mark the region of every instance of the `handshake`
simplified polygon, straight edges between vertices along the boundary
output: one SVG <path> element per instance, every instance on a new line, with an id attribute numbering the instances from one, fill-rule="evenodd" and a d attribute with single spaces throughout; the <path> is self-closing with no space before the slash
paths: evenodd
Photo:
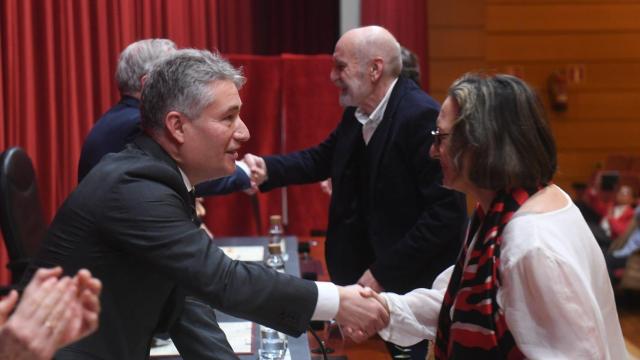
<path id="1" fill-rule="evenodd" d="M 386 300 L 380 295 L 370 288 L 357 285 L 351 285 L 344 287 L 338 287 L 340 298 L 340 305 L 336 318 L 337 322 L 341 324 L 346 335 L 350 337 L 355 342 L 359 343 L 374 335 L 388 325 L 390 316 L 389 309 Z"/>
<path id="2" fill-rule="evenodd" d="M 251 186 L 243 191 L 249 195 L 253 195 L 257 193 L 259 189 L 258 188 L 268 177 L 266 164 L 263 158 L 249 153 L 247 153 L 241 161 L 245 164 L 249 171 L 249 175 Z"/>

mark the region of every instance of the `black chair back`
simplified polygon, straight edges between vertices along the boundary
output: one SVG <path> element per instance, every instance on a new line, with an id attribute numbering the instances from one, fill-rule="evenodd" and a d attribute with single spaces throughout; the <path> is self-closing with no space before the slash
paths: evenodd
<path id="1" fill-rule="evenodd" d="M 30 261 L 36 254 L 44 237 L 46 229 L 34 168 L 30 159 L 23 149 L 16 147 L 11 147 L 0 155 L 0 224 L 10 262 L 8 266 L 12 274 L 12 283 L 18 283 Z"/>

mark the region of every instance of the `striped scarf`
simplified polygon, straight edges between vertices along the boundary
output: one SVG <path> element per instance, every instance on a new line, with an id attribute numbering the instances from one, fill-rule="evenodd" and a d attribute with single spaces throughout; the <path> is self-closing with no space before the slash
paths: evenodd
<path id="1" fill-rule="evenodd" d="M 502 239 L 502 232 L 513 215 L 524 202 L 539 189 L 525 189 L 519 188 L 508 192 L 502 191 L 497 193 L 486 216 L 479 205 L 477 208 L 469 229 L 464 247 L 458 259 L 445 295 L 439 318 L 435 347 L 435 359 L 521 359 L 525 357 L 518 348 L 505 320 L 504 311 L 497 304 L 497 290 L 502 285 L 499 270 Z M 469 247 L 476 232 L 478 232 L 473 249 L 469 253 Z M 468 263 L 464 264 L 468 254 Z"/>

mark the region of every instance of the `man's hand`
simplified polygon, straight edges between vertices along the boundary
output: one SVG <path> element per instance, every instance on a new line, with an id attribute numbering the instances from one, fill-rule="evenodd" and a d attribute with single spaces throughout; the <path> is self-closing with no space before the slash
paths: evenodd
<path id="1" fill-rule="evenodd" d="M 373 335 L 388 325 L 389 319 L 389 313 L 381 303 L 373 296 L 367 297 L 362 296 L 365 289 L 358 285 L 353 285 L 345 287 L 338 287 L 340 298 L 340 305 L 336 319 L 348 332 L 360 334 L 360 338 L 365 338 Z"/>
<path id="2" fill-rule="evenodd" d="M 378 293 L 384 291 L 383 287 L 379 284 L 372 274 L 370 270 L 366 270 L 361 277 L 357 282 L 357 284 L 361 285 L 361 286 L 370 288 L 376 292 Z"/>
<path id="3" fill-rule="evenodd" d="M 78 339 L 86 336 L 93 332 L 98 328 L 99 316 L 101 309 L 99 297 L 101 292 L 102 286 L 101 282 L 97 279 L 93 277 L 89 271 L 85 269 L 81 269 L 76 275 L 73 280 L 77 290 L 76 297 L 71 305 L 75 313 L 73 314 L 62 339 L 64 345 L 74 342 Z"/>
<path id="4" fill-rule="evenodd" d="M 12 359 L 50 359 L 56 350 L 89 334 L 98 328 L 98 315 L 100 310 L 99 299 L 101 288 L 100 281 L 92 277 L 88 270 L 82 270 L 72 279 L 68 277 L 58 278 L 62 273 L 62 269 L 58 267 L 53 269 L 39 269 L 27 287 L 15 312 L 0 329 L 1 356 L 5 354 L 12 354 Z"/>
<path id="5" fill-rule="evenodd" d="M 9 295 L 4 298 L 0 301 L 0 327 L 5 324 L 9 315 L 15 306 L 17 302 L 18 298 L 18 293 L 16 290 L 12 290 Z"/>
<path id="6" fill-rule="evenodd" d="M 263 158 L 249 153 L 247 153 L 244 157 L 242 161 L 247 165 L 250 171 L 250 176 L 252 184 L 252 188 L 259 186 L 268 178 L 267 169 L 266 164 Z"/>
<path id="7" fill-rule="evenodd" d="M 332 195 L 332 182 L 331 178 L 328 178 L 328 179 L 321 181 L 320 183 L 321 191 L 330 196 Z"/>
<path id="8" fill-rule="evenodd" d="M 384 308 L 388 315 L 390 314 L 390 310 L 387 302 L 385 298 L 371 289 L 369 288 L 362 288 L 360 291 L 360 295 L 364 298 L 373 298 L 381 304 Z M 373 334 L 363 332 L 362 330 L 357 330 L 350 327 L 343 328 L 345 332 L 354 342 L 359 343 L 364 341 L 373 335 Z"/>

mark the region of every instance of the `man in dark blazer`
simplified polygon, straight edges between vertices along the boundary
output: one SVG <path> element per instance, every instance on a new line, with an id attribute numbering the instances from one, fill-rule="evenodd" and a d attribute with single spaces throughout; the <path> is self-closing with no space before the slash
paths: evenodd
<path id="1" fill-rule="evenodd" d="M 101 117 L 92 128 L 84 141 L 78 166 L 78 184 L 88 173 L 106 154 L 119 152 L 123 150 L 126 144 L 132 141 L 141 133 L 140 122 L 140 94 L 144 78 L 156 62 L 176 50 L 176 45 L 170 39 L 143 39 L 135 42 L 127 46 L 120 54 L 115 76 L 121 96 L 120 101 L 106 112 Z M 242 169 L 243 163 L 237 163 L 237 168 L 231 176 L 205 182 L 196 186 L 196 196 L 223 195 L 257 186 L 249 176 L 248 172 Z M 253 179 L 262 182 L 262 178 L 257 177 Z"/>
<path id="2" fill-rule="evenodd" d="M 420 287 L 430 287 L 436 276 L 455 261 L 460 248 L 466 221 L 466 205 L 463 195 L 442 187 L 440 165 L 428 156 L 432 140 L 429 132 L 434 129 L 440 106 L 410 80 L 398 77 L 402 68 L 399 44 L 387 30 L 374 25 L 349 31 L 342 36 L 336 45 L 331 79 L 340 89 L 340 103 L 346 107 L 341 122 L 325 141 L 314 147 L 289 154 L 259 158 L 249 154 L 244 158 L 251 168 L 266 170 L 269 179 L 259 187 L 263 192 L 284 185 L 311 183 L 331 177 L 333 185 L 325 250 L 327 265 L 332 281 L 338 284 L 358 283 L 378 291 L 383 290 L 402 294 Z M 426 345 L 422 343 L 411 351 L 413 358 L 425 359 Z M 395 354 L 396 347 L 389 345 L 390 351 Z M 398 351 L 407 356 L 406 349 Z"/>
<path id="3" fill-rule="evenodd" d="M 184 293 L 189 293 L 230 314 L 254 321 L 294 336 L 304 333 L 310 319 L 326 320 L 335 316 L 338 321 L 369 333 L 385 326 L 389 316 L 383 306 L 375 300 L 362 298 L 359 293 L 363 287 L 337 287 L 330 283 L 314 283 L 279 273 L 260 264 L 238 262 L 227 257 L 195 223 L 193 184 L 227 175 L 233 172 L 240 147 L 249 137 L 249 132 L 239 116 L 241 101 L 237 91 L 245 79 L 228 62 L 207 51 L 179 50 L 157 64 L 151 72 L 142 92 L 142 134 L 122 152 L 108 155 L 93 169 L 61 206 L 46 236 L 41 250 L 30 269 L 60 265 L 66 273 L 74 273 L 80 268 L 86 268 L 102 281 L 100 327 L 96 333 L 59 351 L 55 359 L 146 359 L 149 353 L 149 342 L 156 331 L 171 327 L 184 305 Z"/>

